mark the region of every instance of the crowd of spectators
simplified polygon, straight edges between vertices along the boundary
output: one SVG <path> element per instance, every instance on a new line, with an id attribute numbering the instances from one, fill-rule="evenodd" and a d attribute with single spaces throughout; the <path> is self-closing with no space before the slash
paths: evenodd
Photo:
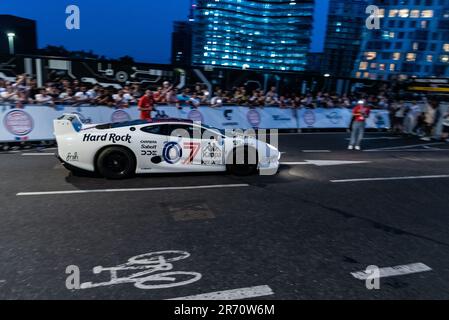
<path id="1" fill-rule="evenodd" d="M 280 94 L 275 86 L 265 92 L 260 89 L 250 90 L 244 86 L 226 90 L 215 88 L 213 93 L 208 90 L 206 86 L 199 84 L 189 87 L 178 89 L 168 82 L 164 82 L 162 86 L 157 88 L 152 88 L 154 101 L 158 104 L 166 104 L 173 105 L 179 108 L 204 106 L 217 107 L 228 104 L 255 107 L 268 107 L 273 106 L 283 108 L 298 108 L 305 107 L 312 108 L 321 107 L 325 108 L 340 107 L 353 107 L 361 95 L 347 96 L 341 96 L 329 93 L 320 93 L 303 95 L 295 93 Z M 69 80 L 65 79 L 54 82 L 48 82 L 42 87 L 38 87 L 36 80 L 26 75 L 21 75 L 13 82 L 0 79 L 0 102 L 14 104 L 19 107 L 26 104 L 57 105 L 61 104 L 70 105 L 79 105 L 83 104 L 100 105 L 121 108 L 126 108 L 137 103 L 147 88 L 143 88 L 137 84 L 116 88 L 111 86 L 106 88 L 101 86 L 82 83 L 78 80 Z M 381 95 L 374 97 L 367 97 L 369 103 L 376 107 L 383 108 L 388 108 L 387 99 Z"/>
<path id="2" fill-rule="evenodd" d="M 436 129 L 443 123 L 446 131 L 442 136 L 446 138 L 449 134 L 449 112 L 446 105 L 423 98 L 419 101 L 403 101 L 389 98 L 388 88 L 375 95 L 368 95 L 361 93 L 350 95 L 340 95 L 323 92 L 319 92 L 315 94 L 303 94 L 293 93 L 280 94 L 276 87 L 272 87 L 266 92 L 260 89 L 249 90 L 244 86 L 226 90 L 216 87 L 213 93 L 209 92 L 206 86 L 199 84 L 179 90 L 169 82 L 164 82 L 161 87 L 156 88 L 152 91 L 153 99 L 157 104 L 167 104 L 182 108 L 187 107 L 194 108 L 201 106 L 219 107 L 223 105 L 237 105 L 258 108 L 268 107 L 291 108 L 353 108 L 359 99 L 364 99 L 370 108 L 388 110 L 391 118 L 392 130 L 397 133 L 421 135 L 423 139 L 428 140 Z M 15 81 L 0 80 L 0 103 L 12 105 L 19 108 L 25 105 L 32 104 L 55 106 L 62 104 L 76 106 L 86 104 L 108 106 L 116 108 L 126 108 L 137 103 L 144 94 L 146 89 L 137 84 L 126 86 L 120 88 L 91 85 L 75 80 L 69 80 L 65 79 L 54 82 L 48 82 L 42 87 L 38 87 L 36 80 L 26 75 L 19 75 Z"/>

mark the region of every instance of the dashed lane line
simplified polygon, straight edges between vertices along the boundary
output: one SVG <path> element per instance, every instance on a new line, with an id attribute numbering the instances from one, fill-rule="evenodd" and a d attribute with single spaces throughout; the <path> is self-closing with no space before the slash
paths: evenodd
<path id="1" fill-rule="evenodd" d="M 17 193 L 16 196 L 35 196 L 58 195 L 69 195 L 78 194 L 101 193 L 108 193 L 131 192 L 156 191 L 166 191 L 187 190 L 208 189 L 231 188 L 238 188 L 249 187 L 249 184 L 225 184 L 223 185 L 211 185 L 197 186 L 175 187 L 167 187 L 145 188 L 140 188 L 118 189 L 107 189 L 85 190 L 73 190 L 59 191 L 37 192 L 27 192 Z"/>
<path id="2" fill-rule="evenodd" d="M 265 285 L 264 286 L 260 286 L 245 288 L 224 291 L 220 291 L 202 294 L 171 299 L 167 300 L 239 300 L 255 298 L 260 297 L 273 295 L 274 293 L 272 289 L 269 286 Z"/>
<path id="3" fill-rule="evenodd" d="M 335 183 L 341 183 L 362 182 L 383 181 L 408 180 L 423 179 L 438 179 L 449 178 L 449 175 L 428 175 L 426 176 L 409 176 L 395 177 L 373 178 L 348 179 L 338 180 L 330 180 L 330 182 Z"/>
<path id="4" fill-rule="evenodd" d="M 378 278 L 382 278 L 396 276 L 401 276 L 405 275 L 431 271 L 433 269 L 423 263 L 414 263 L 412 264 L 402 265 L 391 267 L 379 268 L 378 271 L 379 271 Z M 359 280 L 365 280 L 369 279 L 373 277 L 372 268 L 370 273 L 367 270 L 355 272 L 352 272 L 351 275 L 355 278 Z"/>
<path id="5" fill-rule="evenodd" d="M 366 152 L 386 151 L 393 150 L 391 151 L 396 151 L 405 149 L 409 149 L 419 147 L 424 147 L 422 148 L 433 146 L 442 145 L 446 144 L 443 142 L 434 142 L 436 143 L 420 144 L 410 145 L 393 147 L 379 148 L 363 150 Z"/>

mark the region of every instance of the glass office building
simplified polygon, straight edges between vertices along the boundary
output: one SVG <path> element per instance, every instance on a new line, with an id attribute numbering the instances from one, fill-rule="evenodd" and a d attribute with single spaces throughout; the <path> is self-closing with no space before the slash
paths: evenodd
<path id="1" fill-rule="evenodd" d="M 359 53 L 362 40 L 362 33 L 365 26 L 365 21 L 367 17 L 365 11 L 368 4 L 365 0 L 331 0 L 330 2 L 324 50 L 321 67 L 321 71 L 323 74 L 327 73 L 337 77 L 350 77 Z"/>
<path id="2" fill-rule="evenodd" d="M 449 77 L 449 0 L 378 0 L 373 2 L 379 7 L 380 29 L 369 30 L 365 28 L 364 39 L 360 55 L 355 66 L 354 74 L 356 78 L 380 80 L 401 79 L 407 79 L 413 77 L 427 77 L 432 76 Z"/>
<path id="3" fill-rule="evenodd" d="M 196 4 L 193 39 L 193 52 L 192 57 L 194 65 L 214 66 L 214 67 L 279 71 L 301 71 L 305 70 L 310 43 L 313 23 L 314 0 L 299 0 L 295 1 L 275 0 L 197 0 Z"/>

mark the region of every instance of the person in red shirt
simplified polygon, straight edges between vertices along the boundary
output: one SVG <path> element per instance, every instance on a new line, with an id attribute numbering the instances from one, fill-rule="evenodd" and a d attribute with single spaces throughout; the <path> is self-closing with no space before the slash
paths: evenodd
<path id="1" fill-rule="evenodd" d="M 141 113 L 141 119 L 144 120 L 151 120 L 151 113 L 153 110 L 155 100 L 154 102 L 153 94 L 151 90 L 146 90 L 145 95 L 141 97 L 138 103 L 138 106 Z"/>
<path id="2" fill-rule="evenodd" d="M 365 105 L 365 101 L 360 100 L 353 110 L 353 115 L 352 132 L 350 142 L 348 149 L 351 150 L 355 149 L 361 151 L 361 143 L 363 139 L 365 131 L 366 122 L 370 115 L 371 111 L 369 107 Z"/>

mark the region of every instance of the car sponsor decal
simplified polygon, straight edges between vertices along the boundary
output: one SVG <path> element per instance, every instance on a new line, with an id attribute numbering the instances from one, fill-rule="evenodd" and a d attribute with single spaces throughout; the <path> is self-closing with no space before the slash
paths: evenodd
<path id="1" fill-rule="evenodd" d="M 201 144 L 200 143 L 186 142 L 188 143 L 184 143 L 184 148 L 190 150 L 190 152 L 189 157 L 182 163 L 185 164 L 191 164 L 198 153 L 200 149 Z"/>
<path id="2" fill-rule="evenodd" d="M 125 142 L 131 144 L 131 135 L 128 134 L 124 135 L 118 135 L 114 133 L 111 133 L 102 135 L 90 134 L 84 134 L 82 142 L 111 142 L 115 144 L 121 142 Z"/>
<path id="3" fill-rule="evenodd" d="M 77 162 L 79 161 L 79 157 L 77 152 L 72 153 L 70 152 L 69 152 L 66 157 L 66 162 Z"/>
<path id="4" fill-rule="evenodd" d="M 220 164 L 222 163 L 222 159 L 223 153 L 220 147 L 217 143 L 218 142 L 209 142 L 202 150 L 202 164 L 205 165 L 215 165 Z"/>
<path id="5" fill-rule="evenodd" d="M 178 163 L 181 159 L 183 154 L 181 146 L 176 142 L 169 142 L 167 143 L 166 143 L 163 149 L 162 156 L 165 162 L 169 163 L 170 164 L 174 164 Z"/>
<path id="6" fill-rule="evenodd" d="M 151 140 L 142 140 L 141 142 L 140 140 L 141 146 L 141 156 L 151 156 L 153 157 L 158 155 L 157 150 L 158 144 L 157 146 L 157 141 Z"/>

